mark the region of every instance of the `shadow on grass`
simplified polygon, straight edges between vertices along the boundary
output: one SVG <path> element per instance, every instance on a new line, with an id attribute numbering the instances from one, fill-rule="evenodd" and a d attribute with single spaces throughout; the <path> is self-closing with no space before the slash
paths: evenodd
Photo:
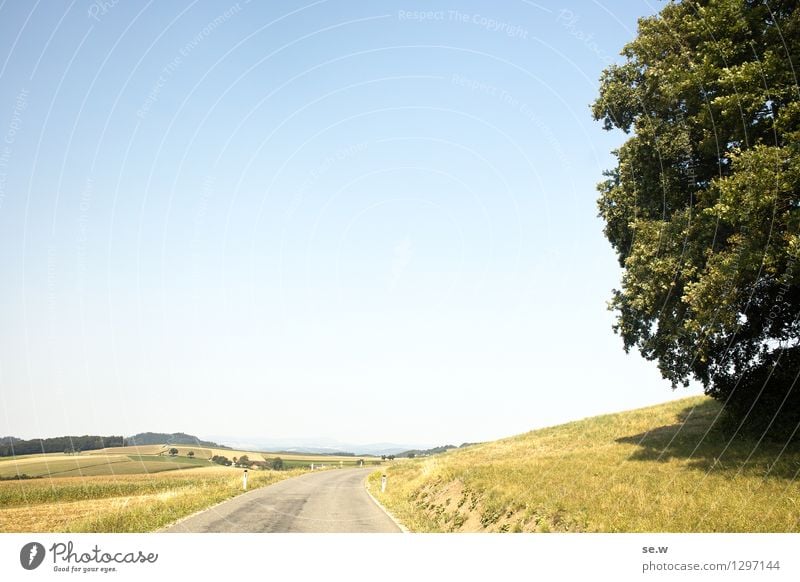
<path id="1" fill-rule="evenodd" d="M 639 449 L 629 456 L 630 461 L 664 462 L 674 459 L 685 460 L 690 468 L 718 473 L 728 473 L 732 476 L 739 472 L 749 476 L 760 475 L 788 479 L 796 479 L 800 470 L 800 448 L 791 444 L 784 449 L 784 443 L 764 440 L 760 444 L 756 438 L 738 436 L 731 438 L 735 431 L 720 412 L 722 407 L 718 402 L 711 400 L 683 410 L 677 414 L 675 423 L 658 427 L 646 432 L 616 439 L 620 443 L 636 445 Z"/>

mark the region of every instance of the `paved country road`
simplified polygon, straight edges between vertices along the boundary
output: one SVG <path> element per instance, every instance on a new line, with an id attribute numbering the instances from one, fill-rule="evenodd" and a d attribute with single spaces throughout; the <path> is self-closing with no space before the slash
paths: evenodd
<path id="1" fill-rule="evenodd" d="M 376 532 L 400 532 L 399 528 L 371 498 L 365 489 L 364 482 L 367 475 L 375 469 L 333 469 L 310 473 L 281 481 L 272 485 L 248 492 L 183 520 L 161 531 L 167 532 Z"/>

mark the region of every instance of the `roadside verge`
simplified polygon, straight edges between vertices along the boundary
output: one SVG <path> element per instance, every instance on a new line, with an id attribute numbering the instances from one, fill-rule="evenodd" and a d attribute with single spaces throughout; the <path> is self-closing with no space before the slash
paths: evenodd
<path id="1" fill-rule="evenodd" d="M 402 524 L 392 513 L 377 500 L 370 490 L 369 478 L 372 473 L 366 476 L 363 483 L 365 490 L 374 503 L 390 518 L 401 531 L 403 533 L 412 533 L 409 529 Z"/>

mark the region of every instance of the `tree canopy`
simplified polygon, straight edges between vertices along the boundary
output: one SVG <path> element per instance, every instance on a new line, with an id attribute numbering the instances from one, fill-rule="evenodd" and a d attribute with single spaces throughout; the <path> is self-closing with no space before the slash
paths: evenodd
<path id="1" fill-rule="evenodd" d="M 696 378 L 710 395 L 724 402 L 739 428 L 753 429 L 775 436 L 796 436 L 800 413 L 800 386 L 795 385 L 800 367 L 800 196 L 800 91 L 795 71 L 800 69 L 800 12 L 797 1 L 687 0 L 667 4 L 657 16 L 640 19 L 637 37 L 622 49 L 623 63 L 609 66 L 602 74 L 599 95 L 591 111 L 607 130 L 618 128 L 630 136 L 615 153 L 617 164 L 600 185 L 599 212 L 605 223 L 605 233 L 624 268 L 620 289 L 614 290 L 609 307 L 617 313 L 615 331 L 621 335 L 626 351 L 636 347 L 645 358 L 657 361 L 661 373 L 675 387 Z"/>

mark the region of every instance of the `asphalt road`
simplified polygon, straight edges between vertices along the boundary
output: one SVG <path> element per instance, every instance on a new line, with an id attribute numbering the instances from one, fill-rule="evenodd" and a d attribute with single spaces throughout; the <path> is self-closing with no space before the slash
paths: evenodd
<path id="1" fill-rule="evenodd" d="M 362 469 L 334 469 L 315 472 L 284 480 L 269 486 L 251 491 L 178 522 L 162 531 L 173 532 L 305 532 L 311 533 L 336 532 L 388 533 L 401 530 L 370 497 L 363 484 L 367 475 L 375 469 Z"/>

